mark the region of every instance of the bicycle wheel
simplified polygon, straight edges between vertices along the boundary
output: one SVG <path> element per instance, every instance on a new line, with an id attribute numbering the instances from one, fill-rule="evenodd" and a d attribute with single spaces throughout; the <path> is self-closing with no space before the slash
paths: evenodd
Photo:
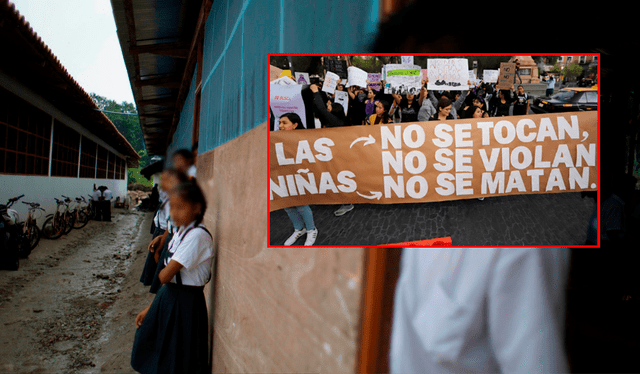
<path id="1" fill-rule="evenodd" d="M 33 224 L 29 225 L 25 234 L 26 238 L 28 238 L 29 247 L 29 251 L 32 251 L 39 243 L 41 235 L 41 232 L 37 225 L 36 226 L 35 221 Z"/>
<path id="2" fill-rule="evenodd" d="M 87 224 L 89 220 L 87 214 L 83 211 L 79 211 L 78 214 L 77 218 L 75 218 L 74 226 L 73 227 L 74 229 L 78 229 L 82 228 L 87 225 Z"/>
<path id="3" fill-rule="evenodd" d="M 64 216 L 64 220 L 65 226 L 64 233 L 65 235 L 69 233 L 73 228 L 75 221 L 75 215 L 69 212 L 65 212 Z"/>
<path id="4" fill-rule="evenodd" d="M 56 239 L 62 236 L 65 230 L 65 226 L 64 221 L 61 216 L 51 216 L 43 223 L 42 233 L 45 238 L 52 239 Z"/>

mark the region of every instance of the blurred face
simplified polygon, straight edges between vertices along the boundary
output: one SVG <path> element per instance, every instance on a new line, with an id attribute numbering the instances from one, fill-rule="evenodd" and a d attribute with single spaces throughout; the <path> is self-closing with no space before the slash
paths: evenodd
<path id="1" fill-rule="evenodd" d="M 445 117 L 449 115 L 451 111 L 452 105 L 449 105 L 443 108 L 439 108 L 439 111 L 440 115 Z"/>
<path id="2" fill-rule="evenodd" d="M 185 226 L 189 224 L 195 220 L 201 210 L 201 204 L 193 204 L 184 199 L 180 194 L 176 193 L 172 193 L 170 196 L 170 212 L 171 218 L 176 226 Z"/>
<path id="3" fill-rule="evenodd" d="M 413 94 L 407 94 L 406 96 L 408 101 L 412 101 L 414 99 L 415 95 Z"/>
<path id="4" fill-rule="evenodd" d="M 473 105 L 477 107 L 482 107 L 482 104 L 480 100 L 476 99 L 473 100 Z"/>
<path id="5" fill-rule="evenodd" d="M 521 95 L 524 94 L 524 91 L 522 86 L 519 86 L 517 89 L 517 93 Z"/>
<path id="6" fill-rule="evenodd" d="M 384 107 L 382 103 L 378 101 L 375 105 L 375 111 L 377 116 L 381 116 L 384 112 Z"/>
<path id="7" fill-rule="evenodd" d="M 327 104 L 327 109 L 330 113 L 332 110 L 332 104 L 330 100 L 328 102 L 327 100 L 326 106 Z"/>
<path id="8" fill-rule="evenodd" d="M 179 182 L 177 178 L 173 175 L 169 173 L 165 172 L 164 172 L 161 177 L 160 186 L 161 190 L 168 192 L 172 191 L 174 188 L 178 186 Z"/>
<path id="9" fill-rule="evenodd" d="M 296 122 L 295 124 L 290 121 L 288 117 L 281 117 L 280 120 L 279 125 L 279 129 L 282 130 L 292 130 L 296 128 L 297 128 L 298 124 Z"/>
<path id="10" fill-rule="evenodd" d="M 173 159 L 174 164 L 175 168 L 183 172 L 187 171 L 191 165 L 189 163 L 184 157 L 180 155 L 176 155 Z"/>
<path id="11" fill-rule="evenodd" d="M 367 96 L 369 99 L 373 99 L 375 96 L 374 92 L 372 91 L 374 90 L 369 90 L 367 94 Z"/>

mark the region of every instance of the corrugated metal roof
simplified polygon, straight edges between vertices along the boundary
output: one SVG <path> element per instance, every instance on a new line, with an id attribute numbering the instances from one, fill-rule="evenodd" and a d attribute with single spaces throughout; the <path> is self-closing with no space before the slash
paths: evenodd
<path id="1" fill-rule="evenodd" d="M 76 82 L 41 38 L 37 34 L 12 3 L 7 0 L 0 0 L 0 46 L 3 56 L 0 60 L 0 69 L 13 76 L 22 83 L 51 103 L 57 108 L 91 132 L 108 143 L 118 151 L 127 157 L 129 167 L 137 167 L 140 156 L 110 120 L 102 113 L 86 91 Z"/>
<path id="2" fill-rule="evenodd" d="M 165 155 L 174 118 L 179 115 L 181 103 L 178 96 L 187 65 L 187 59 L 202 1 L 197 0 L 111 0 L 120 43 L 140 118 L 141 125 L 147 150 L 150 155 Z"/>

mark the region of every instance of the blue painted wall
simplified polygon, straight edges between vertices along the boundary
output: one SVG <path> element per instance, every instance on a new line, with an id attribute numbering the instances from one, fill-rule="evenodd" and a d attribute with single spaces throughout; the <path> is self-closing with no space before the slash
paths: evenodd
<path id="1" fill-rule="evenodd" d="M 215 0 L 205 25 L 200 124 L 199 153 L 203 153 L 229 141 L 266 121 L 268 112 L 267 98 L 268 70 L 267 53 L 348 53 L 367 52 L 377 29 L 379 6 L 379 0 L 363 0 L 355 2 L 338 2 L 327 0 L 317 0 L 310 2 L 287 0 Z M 192 125 L 193 92 L 192 88 L 182 111 L 181 120 L 167 155 L 169 158 L 172 151 L 185 146 L 189 149 Z"/>

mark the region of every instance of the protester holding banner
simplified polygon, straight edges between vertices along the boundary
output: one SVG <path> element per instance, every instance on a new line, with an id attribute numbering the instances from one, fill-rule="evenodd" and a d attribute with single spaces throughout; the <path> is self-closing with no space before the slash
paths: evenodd
<path id="1" fill-rule="evenodd" d="M 285 208 L 285 211 L 294 225 L 294 233 L 285 241 L 284 246 L 292 246 L 302 235 L 306 234 L 307 236 L 304 246 L 310 246 L 314 244 L 318 233 L 318 231 L 314 223 L 312 211 L 308 205 Z M 301 121 L 299 116 L 294 113 L 288 113 L 280 116 L 280 130 L 289 131 L 293 130 L 301 126 Z"/>
<path id="2" fill-rule="evenodd" d="M 339 127 L 348 125 L 347 124 L 346 116 L 342 105 L 329 101 L 324 104 L 318 88 L 315 84 L 310 86 L 311 91 L 314 93 L 314 100 L 313 102 L 318 116 L 324 127 Z"/>
<path id="3" fill-rule="evenodd" d="M 348 120 L 351 125 L 363 125 L 365 121 L 368 117 L 366 113 L 366 103 L 365 101 L 367 96 L 361 88 L 355 86 L 351 86 L 347 88 L 347 92 L 349 96 L 349 101 Z"/>
<path id="4" fill-rule="evenodd" d="M 423 98 L 420 109 L 418 115 L 418 121 L 428 121 L 430 117 L 436 113 L 437 101 L 432 101 L 431 97 L 428 94 L 428 90 L 425 85 L 423 85 L 421 95 Z"/>

